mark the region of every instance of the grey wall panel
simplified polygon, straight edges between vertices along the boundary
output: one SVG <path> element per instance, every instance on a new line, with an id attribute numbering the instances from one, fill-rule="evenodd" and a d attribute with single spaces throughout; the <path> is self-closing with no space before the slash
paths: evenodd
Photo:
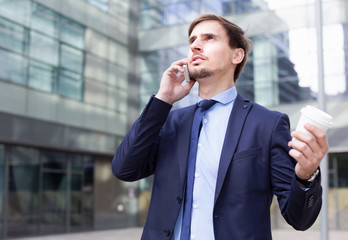
<path id="1" fill-rule="evenodd" d="M 110 155 L 113 154 L 122 137 L 100 132 L 92 131 L 85 129 L 68 126 L 17 116 L 4 113 L 0 113 L 0 142 L 5 142 L 50 148 L 59 149 L 76 152 L 82 152 L 106 155 Z"/>

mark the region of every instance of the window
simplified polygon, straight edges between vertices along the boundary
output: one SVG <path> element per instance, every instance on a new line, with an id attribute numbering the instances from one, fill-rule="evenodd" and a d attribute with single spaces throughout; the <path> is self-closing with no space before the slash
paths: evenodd
<path id="1" fill-rule="evenodd" d="M 43 233 L 51 233 L 55 232 L 60 233 L 65 231 L 65 223 L 67 203 L 66 201 L 67 187 L 67 157 L 66 153 L 59 152 L 53 151 L 42 151 L 43 177 L 43 183 L 42 217 L 42 223 L 43 227 L 42 229 Z"/>
<path id="2" fill-rule="evenodd" d="M 15 83 L 25 85 L 27 76 L 26 72 L 27 66 L 27 59 L 20 55 L 0 49 L 0 79 L 2 80 L 6 80 Z"/>
<path id="3" fill-rule="evenodd" d="M 30 49 L 30 57 L 42 61 L 46 63 L 54 66 L 58 66 L 58 56 L 59 58 L 58 52 L 59 54 L 58 47 L 58 41 L 55 40 L 49 37 L 43 35 L 33 31 L 31 32 Z"/>
<path id="4" fill-rule="evenodd" d="M 61 60 L 60 64 L 62 67 L 67 69 L 78 73 L 81 74 L 83 73 L 84 63 L 83 65 L 84 59 L 84 54 L 82 51 L 64 44 L 62 44 L 61 47 Z"/>
<path id="5" fill-rule="evenodd" d="M 81 75 L 84 73 L 84 41 L 85 27 L 59 14 L 40 4 L 33 2 L 31 7 L 31 2 L 24 0 L 19 1 L 14 0 L 12 1 L 1 1 L 0 15 L 4 16 L 7 18 L 0 17 L 0 80 L 4 80 L 23 85 L 27 85 L 31 88 L 46 92 L 62 94 L 63 96 L 75 99 L 82 100 L 83 92 L 83 79 Z M 18 15 L 18 11 L 31 13 L 31 21 L 25 21 L 20 18 L 26 16 L 18 16 L 18 22 L 13 15 L 14 11 Z M 19 25 L 17 22 L 25 25 Z"/>
<path id="6" fill-rule="evenodd" d="M 84 78 L 80 75 L 66 70 L 62 70 L 60 71 L 59 82 L 59 91 L 60 95 L 71 98 L 75 99 L 80 100 L 82 99 L 83 79 Z"/>
<path id="7" fill-rule="evenodd" d="M 31 1 L 29 0 L 1 0 L 0 15 L 12 20 L 25 26 L 29 26 L 31 11 Z"/>
<path id="8" fill-rule="evenodd" d="M 39 4 L 34 3 L 33 5 L 32 20 L 32 29 L 39 31 L 45 34 L 56 38 L 58 37 L 59 29 L 59 16 L 53 11 Z"/>
<path id="9" fill-rule="evenodd" d="M 107 12 L 109 8 L 109 0 L 87 0 L 87 2 L 101 10 L 105 12 Z"/>
<path id="10" fill-rule="evenodd" d="M 36 149 L 24 147 L 11 147 L 10 152 L 8 189 L 7 212 L 8 214 L 7 231 L 8 236 L 24 236 L 28 234 L 38 234 L 39 214 L 39 202 L 40 154 L 38 150 Z"/>
<path id="11" fill-rule="evenodd" d="M 93 229 L 94 225 L 94 159 L 93 157 L 88 155 L 84 155 L 83 158 L 83 186 L 82 191 L 83 197 L 82 195 L 83 203 L 82 201 L 83 221 L 82 219 L 84 229 Z"/>
<path id="12" fill-rule="evenodd" d="M 30 64 L 29 71 L 29 86 L 32 88 L 48 92 L 55 92 L 56 86 L 57 74 L 57 70 L 55 67 L 45 64 L 32 60 Z"/>
<path id="13" fill-rule="evenodd" d="M 4 180 L 6 180 L 2 177 L 0 177 L 0 236 L 2 236 L 3 217 L 3 200 L 4 184 Z M 5 146 L 1 144 L 0 145 L 0 176 L 5 176 L 4 172 L 5 160 Z"/>
<path id="14" fill-rule="evenodd" d="M 92 230 L 94 226 L 94 157 L 87 155 L 48 150 L 41 150 L 36 148 L 17 146 L 7 146 L 9 157 L 7 180 L 3 177 L 5 154 L 5 146 L 0 144 L 0 229 L 1 238 L 2 236 L 2 226 L 6 226 L 6 237 L 20 237 L 34 235 L 61 233 L 71 231 Z M 6 201 L 3 201 L 3 196 L 4 182 L 8 182 L 8 192 Z M 7 215 L 6 219 L 2 218 L 3 203 L 6 203 Z M 4 225 L 2 221 L 6 221 Z"/>
<path id="15" fill-rule="evenodd" d="M 63 17 L 62 16 L 61 23 L 61 41 L 62 41 L 80 49 L 84 49 L 85 29 L 83 26 L 67 18 Z"/>
<path id="16" fill-rule="evenodd" d="M 17 52 L 17 53 L 26 54 L 27 50 L 28 36 L 28 32 L 25 28 L 14 23 L 4 19 L 0 17 L 0 47 L 1 47 Z"/>

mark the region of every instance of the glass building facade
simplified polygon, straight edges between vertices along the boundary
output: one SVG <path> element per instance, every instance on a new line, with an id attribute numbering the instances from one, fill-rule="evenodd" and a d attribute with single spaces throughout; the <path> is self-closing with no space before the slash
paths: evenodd
<path id="1" fill-rule="evenodd" d="M 133 122 L 139 115 L 151 95 L 157 92 L 163 71 L 175 60 L 186 57 L 189 49 L 187 32 L 190 22 L 200 14 L 210 12 L 223 15 L 245 29 L 253 42 L 253 48 L 244 71 L 237 83 L 237 90 L 244 96 L 269 108 L 288 113 L 293 129 L 299 117 L 299 109 L 308 104 L 317 105 L 318 87 L 315 5 L 315 0 L 287 1 L 269 0 L 60 0 L 0 0 L 0 239 L 36 235 L 140 226 L 144 225 L 151 192 L 151 178 L 131 183 L 122 182 L 112 177 L 111 162 L 114 151 Z M 323 29 L 325 85 L 327 112 L 334 117 L 334 126 L 328 132 L 329 146 L 329 221 L 331 229 L 348 229 L 348 128 L 348 75 L 346 70 L 348 65 L 348 0 L 323 0 Z M 272 209 L 272 227 L 277 228 L 287 228 L 274 202 Z M 181 107 L 195 102 L 197 98 L 197 85 L 189 95 L 173 107 Z"/>

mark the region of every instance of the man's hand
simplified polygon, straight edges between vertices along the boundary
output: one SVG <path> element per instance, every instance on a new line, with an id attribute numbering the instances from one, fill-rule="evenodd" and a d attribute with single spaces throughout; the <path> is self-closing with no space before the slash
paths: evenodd
<path id="1" fill-rule="evenodd" d="M 295 172 L 298 178 L 305 180 L 308 180 L 311 176 L 317 169 L 321 161 L 324 156 L 328 151 L 328 145 L 326 135 L 322 130 L 311 124 L 306 123 L 304 126 L 306 130 L 312 134 L 312 135 L 303 132 L 297 131 L 292 132 L 291 135 L 292 137 L 296 138 L 289 142 L 289 147 L 293 148 L 289 152 L 290 157 L 291 156 L 298 161 L 295 167 Z"/>
<path id="2" fill-rule="evenodd" d="M 161 81 L 159 90 L 155 97 L 170 104 L 172 104 L 177 101 L 188 95 L 195 82 L 192 78 L 190 82 L 182 85 L 182 82 L 185 80 L 184 73 L 182 66 L 188 63 L 186 58 L 181 60 L 174 62 L 163 74 Z"/>

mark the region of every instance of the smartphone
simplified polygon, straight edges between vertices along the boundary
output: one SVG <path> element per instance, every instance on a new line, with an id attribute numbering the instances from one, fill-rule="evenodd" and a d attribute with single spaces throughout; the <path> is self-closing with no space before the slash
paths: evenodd
<path id="1" fill-rule="evenodd" d="M 185 79 L 188 84 L 191 80 L 190 79 L 188 68 L 187 65 L 183 65 Z"/>

